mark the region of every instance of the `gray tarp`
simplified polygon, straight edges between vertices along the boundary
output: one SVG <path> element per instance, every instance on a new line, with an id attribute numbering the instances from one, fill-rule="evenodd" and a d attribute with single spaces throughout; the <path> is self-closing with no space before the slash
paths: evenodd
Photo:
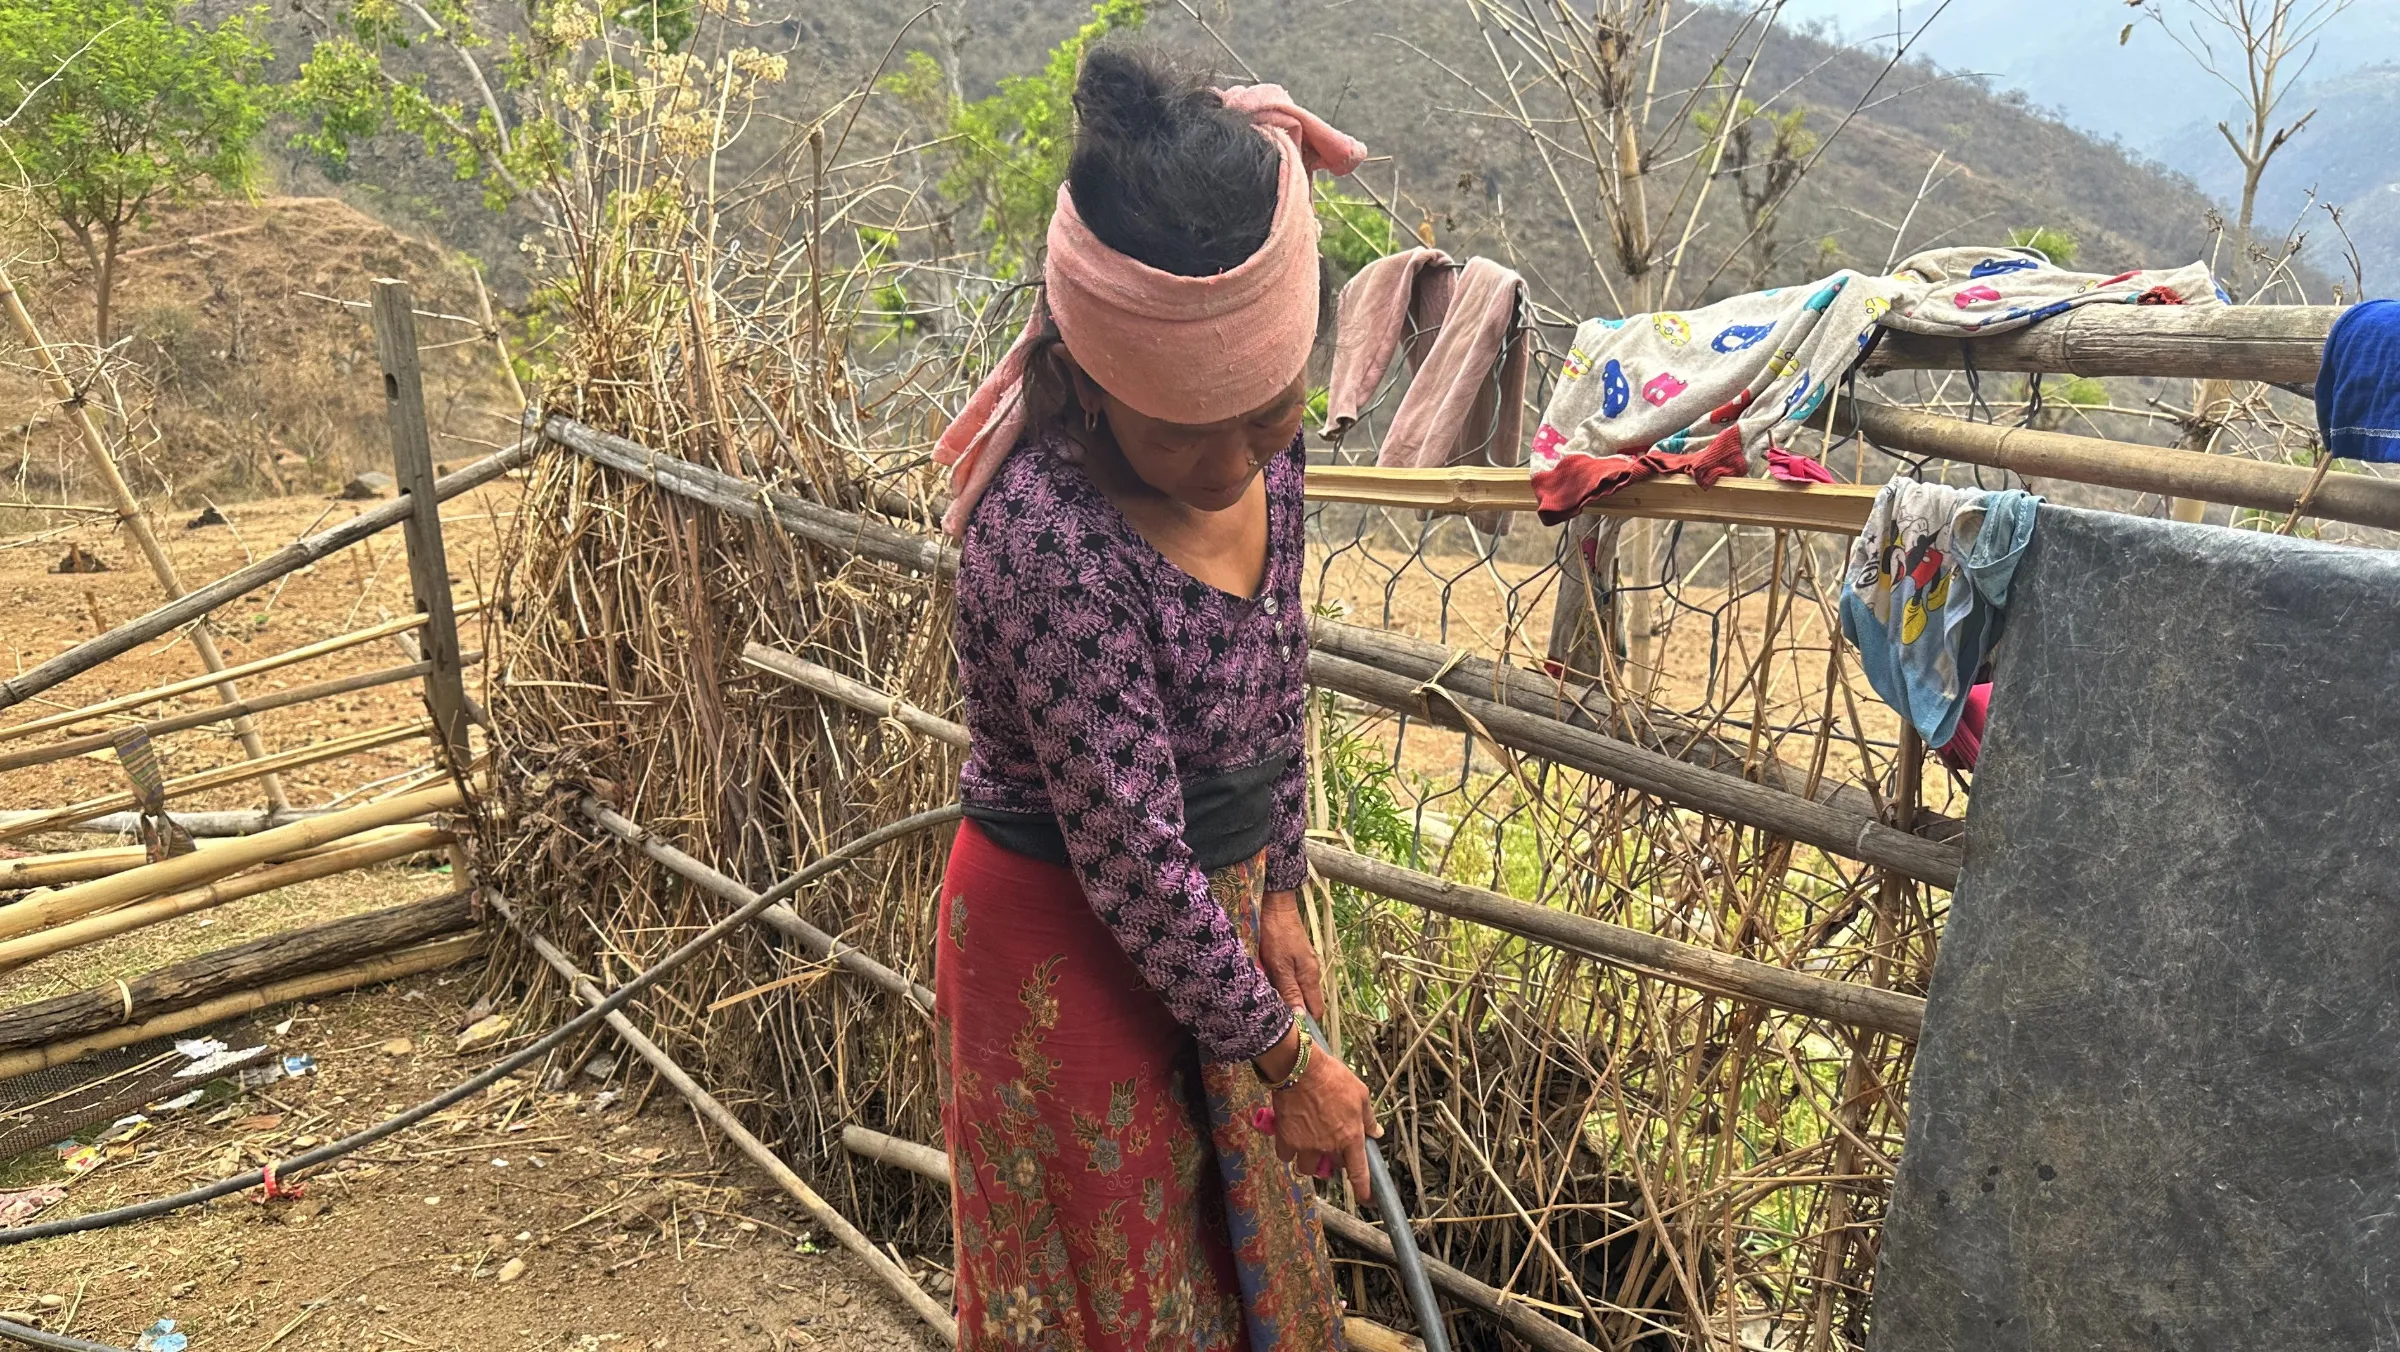
<path id="1" fill-rule="evenodd" d="M 1878 1352 L 2153 1349 L 2229 1352 L 2400 1348 L 2400 555 L 2045 506 L 2013 591 L 1990 726 L 1968 819 L 1968 855 L 1934 976 L 1911 1092 L 1911 1117 L 1876 1282 L 1871 1345 Z"/>

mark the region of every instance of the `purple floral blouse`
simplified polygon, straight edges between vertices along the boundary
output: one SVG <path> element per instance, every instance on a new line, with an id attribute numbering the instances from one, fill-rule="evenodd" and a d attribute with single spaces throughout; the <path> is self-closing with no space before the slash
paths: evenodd
<path id="1" fill-rule="evenodd" d="M 1200 582 L 1164 558 L 1051 441 L 1029 440 L 1010 455 L 974 511 L 963 542 L 954 627 L 972 743 L 959 790 L 971 807 L 1054 815 L 1087 900 L 1146 979 L 1214 1061 L 1251 1059 L 1281 1041 L 1294 1017 L 1242 943 L 1186 843 L 1181 780 L 1254 766 L 1281 751 L 1287 764 L 1275 787 L 1265 883 L 1270 890 L 1296 889 L 1306 880 L 1304 723 L 1306 626 L 1299 602 L 1304 549 L 1303 452 L 1298 439 L 1265 469 L 1269 549 L 1260 594 L 1247 600 Z"/>

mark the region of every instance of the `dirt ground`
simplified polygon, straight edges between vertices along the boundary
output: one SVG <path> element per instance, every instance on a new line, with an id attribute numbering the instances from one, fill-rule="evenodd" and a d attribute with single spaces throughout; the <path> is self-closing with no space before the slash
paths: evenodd
<path id="1" fill-rule="evenodd" d="M 763 1176 L 697 1127 L 680 1099 L 662 1085 L 636 1113 L 648 1075 L 621 1055 L 613 1077 L 517 1078 L 309 1179 L 301 1199 L 263 1204 L 255 1192 L 116 1230 L 0 1250 L 0 1314 L 127 1347 L 159 1318 L 173 1318 L 194 1351 L 495 1352 L 499 1349 L 921 1349 L 939 1345 L 925 1327 Z M 313 1054 L 318 1071 L 167 1116 L 130 1144 L 137 1156 L 85 1174 L 49 1215 L 95 1210 L 179 1190 L 351 1132 L 464 1078 L 506 1048 L 454 1054 L 454 1035 L 467 1019 L 475 972 L 466 968 L 258 1016 L 262 1028 L 289 1017 L 290 1033 L 271 1039 L 278 1054 Z M 19 1161 L 7 1186 L 39 1181 L 45 1161 Z"/>
<path id="2" fill-rule="evenodd" d="M 254 1193 L 119 1230 L 0 1250 L 0 1314 L 129 1348 L 160 1318 L 172 1318 L 194 1352 L 668 1348 L 911 1349 L 936 1345 L 917 1319 L 758 1172 L 698 1127 L 682 1101 L 620 1055 L 615 1078 L 518 1079 L 310 1179 L 301 1200 L 263 1205 Z M 283 1054 L 315 1055 L 318 1071 L 161 1117 L 44 1214 L 74 1214 L 173 1192 L 345 1134 L 459 1081 L 514 1044 L 456 1055 L 478 969 L 472 967 L 255 1015 L 246 1026 Z M 0 661 L 19 672 L 161 602 L 149 570 L 109 518 L 0 514 Z M 454 886 L 445 867 L 423 859 L 305 883 L 59 954 L 0 976 L 0 1007 L 92 987 L 282 930 L 437 894 Z M 220 646 L 234 664 L 298 647 L 412 610 L 401 539 L 388 533 L 220 611 Z M 206 581 L 373 505 L 313 493 L 221 504 L 231 524 L 185 530 L 191 510 L 159 511 L 159 530 L 188 585 Z M 424 716 L 417 684 L 408 681 L 262 716 L 259 726 L 271 753 Z M 189 642 L 161 639 L 7 712 L 12 724 L 200 673 Z M 445 505 L 445 539 L 461 604 L 486 592 L 517 491 L 505 481 Z M 429 763 L 427 744 L 416 739 L 287 772 L 286 791 L 302 806 L 354 799 Z M 120 792 L 124 774 L 106 752 L 0 774 L 0 810 L 46 808 Z M 243 681 L 246 696 L 399 664 L 408 657 L 386 639 Z M 159 748 L 170 777 L 243 759 L 240 743 L 219 727 L 164 737 Z M 61 1159 L 46 1147 L 0 1165 L 0 1189 L 62 1180 Z M 249 785 L 176 800 L 193 809 L 261 807 L 260 790 Z M 58 833 L 0 844 L 10 854 L 89 846 L 98 838 Z M 110 568 L 92 575 L 48 572 L 72 544 Z M 144 708 L 153 718 L 208 703 L 206 692 Z M 456 467 L 484 448 L 437 445 L 437 457 Z M 461 625 L 465 646 L 480 646 L 479 623 Z M 939 1292 L 945 1275 L 911 1262 Z"/>
<path id="3" fill-rule="evenodd" d="M 13 675 L 162 604 L 163 595 L 137 550 L 109 517 L 85 517 L 0 540 L 0 660 Z M 319 562 L 224 608 L 215 617 L 219 644 L 228 664 L 240 664 L 365 627 L 413 610 L 403 543 L 395 530 Z M 157 528 L 187 587 L 230 573 L 300 537 L 332 528 L 376 504 L 311 494 L 222 505 L 230 525 L 186 529 L 193 512 L 158 513 Z M 255 720 L 270 753 L 426 716 L 416 684 L 397 683 L 261 715 Z M 178 636 L 153 641 L 7 712 L 5 722 L 16 723 L 200 674 L 204 670 L 189 642 Z M 444 504 L 444 531 L 456 602 L 463 606 L 490 587 L 517 490 L 505 480 Z M 112 754 L 104 751 L 48 765 L 0 773 L 0 810 L 47 808 L 118 792 L 127 786 Z M 288 771 L 282 776 L 291 802 L 310 806 L 429 762 L 428 745 L 421 738 Z M 401 665 L 411 660 L 388 638 L 241 681 L 245 696 Z M 183 775 L 245 758 L 225 724 L 170 735 L 158 744 L 167 775 Z M 235 787 L 177 800 L 186 808 L 250 808 L 264 805 L 255 787 Z M 49 572 L 73 545 L 100 559 L 110 571 L 89 574 Z M 204 706 L 215 698 L 206 690 L 144 709 L 153 718 Z M 478 458 L 475 447 L 452 452 L 436 449 L 452 468 Z M 462 646 L 481 647 L 481 623 L 462 621 Z M 468 672 L 470 694 L 485 679 L 479 667 Z"/>

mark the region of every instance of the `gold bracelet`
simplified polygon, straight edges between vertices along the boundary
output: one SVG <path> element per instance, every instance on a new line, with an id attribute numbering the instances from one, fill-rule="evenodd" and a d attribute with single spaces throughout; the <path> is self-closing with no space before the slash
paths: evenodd
<path id="1" fill-rule="evenodd" d="M 1279 1082 L 1269 1083 L 1267 1087 L 1270 1094 L 1283 1092 L 1297 1085 L 1307 1070 L 1311 1057 L 1314 1040 L 1304 1025 L 1294 1025 L 1298 1038 L 1298 1047 L 1291 1071 Z"/>

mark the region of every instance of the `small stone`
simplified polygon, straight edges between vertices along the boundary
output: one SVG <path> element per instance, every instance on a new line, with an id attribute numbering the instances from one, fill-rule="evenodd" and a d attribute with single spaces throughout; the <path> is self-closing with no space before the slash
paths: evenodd
<path id="1" fill-rule="evenodd" d="M 49 571 L 54 574 L 98 573 L 110 571 L 109 566 L 96 555 L 78 545 L 70 544 L 64 555 Z"/>
<path id="2" fill-rule="evenodd" d="M 516 1281 L 525 1273 L 527 1266 L 522 1258 L 511 1258 L 500 1269 L 497 1276 L 497 1283 L 506 1284 Z"/>
<path id="3" fill-rule="evenodd" d="M 210 503 L 197 515 L 186 524 L 185 530 L 196 530 L 214 526 L 225 526 L 230 523 L 214 503 Z"/>
<path id="4" fill-rule="evenodd" d="M 441 1199 L 438 1195 L 428 1195 L 423 1200 L 425 1205 L 430 1206 L 439 1206 Z"/>
<path id="5" fill-rule="evenodd" d="M 170 1296 L 174 1298 L 182 1298 L 191 1295 L 197 1288 L 197 1281 L 186 1281 L 177 1284 L 170 1288 Z"/>
<path id="6" fill-rule="evenodd" d="M 379 1049 L 385 1055 L 399 1057 L 412 1055 L 416 1049 L 413 1040 L 405 1036 L 385 1041 Z"/>
<path id="7" fill-rule="evenodd" d="M 37 1303 L 40 1308 L 47 1309 L 55 1309 L 63 1307 L 65 1303 L 64 1297 L 54 1294 L 42 1294 L 37 1299 Z"/>
<path id="8" fill-rule="evenodd" d="M 343 486 L 339 497 L 345 500 L 371 500 L 389 496 L 396 486 L 393 477 L 379 471 L 368 471 L 353 478 Z"/>
<path id="9" fill-rule="evenodd" d="M 492 1014 L 477 1020 L 457 1036 L 456 1051 L 462 1054 L 487 1046 L 497 1041 L 507 1033 L 512 1022 L 509 1016 L 504 1014 Z"/>

